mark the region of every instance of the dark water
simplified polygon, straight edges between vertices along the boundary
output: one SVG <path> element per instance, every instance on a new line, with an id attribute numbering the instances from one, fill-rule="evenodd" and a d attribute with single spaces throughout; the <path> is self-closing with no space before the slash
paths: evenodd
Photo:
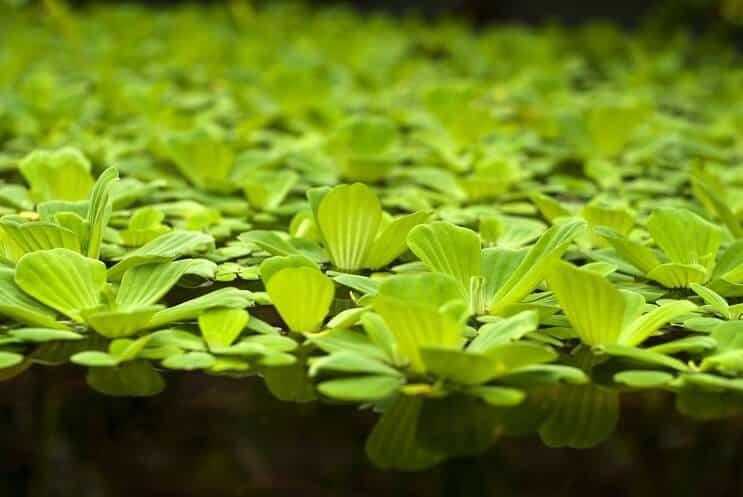
<path id="1" fill-rule="evenodd" d="M 36 367 L 0 385 L 0 493 L 3 497 L 132 496 L 409 496 L 742 496 L 743 423 L 739 415 L 705 422 L 679 413 L 670 394 L 629 395 L 600 391 L 551 390 L 508 412 L 464 399 L 423 402 L 409 397 L 386 407 L 386 415 L 345 405 L 282 402 L 275 399 L 258 377 L 237 379 L 193 374 L 168 374 L 166 391 L 151 398 L 118 398 L 101 395 L 88 388 L 80 368 L 48 368 Z M 594 449 L 548 448 L 543 444 L 596 445 Z M 413 468 L 432 466 L 418 471 L 381 470 L 378 465 Z"/>

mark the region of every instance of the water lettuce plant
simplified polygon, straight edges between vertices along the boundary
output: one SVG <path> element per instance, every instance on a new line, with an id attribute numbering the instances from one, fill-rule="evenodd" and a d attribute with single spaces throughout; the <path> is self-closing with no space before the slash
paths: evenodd
<path id="1" fill-rule="evenodd" d="M 326 401 L 356 403 L 383 413 L 367 442 L 367 454 L 378 466 L 413 470 L 486 449 L 501 436 L 533 434 L 552 447 L 592 447 L 606 439 L 616 425 L 621 399 L 631 391 L 659 390 L 673 394 L 680 412 L 705 419 L 743 411 L 741 320 L 743 313 L 743 194 L 740 72 L 733 67 L 740 56 L 726 43 L 684 32 L 657 44 L 657 32 L 640 28 L 631 34 L 606 26 L 517 29 L 377 15 L 372 22 L 346 9 L 313 9 L 299 3 L 265 2 L 253 7 L 236 0 L 227 7 L 184 5 L 165 12 L 129 5 L 67 10 L 61 2 L 0 2 L 0 89 L 0 382 L 36 367 L 81 366 L 92 389 L 110 396 L 156 396 L 177 370 L 263 381 L 277 398 L 290 402 Z"/>

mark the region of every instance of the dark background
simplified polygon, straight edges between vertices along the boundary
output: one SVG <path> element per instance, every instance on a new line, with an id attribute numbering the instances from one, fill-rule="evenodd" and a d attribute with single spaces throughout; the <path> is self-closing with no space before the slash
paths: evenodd
<path id="1" fill-rule="evenodd" d="M 363 12 L 385 12 L 397 15 L 415 14 L 430 18 L 455 16 L 469 19 L 477 23 L 506 22 L 533 23 L 558 22 L 562 24 L 577 24 L 589 21 L 603 20 L 633 28 L 649 21 L 660 26 L 688 26 L 694 29 L 715 29 L 739 31 L 743 26 L 743 0 L 551 0 L 296 0 L 318 7 L 331 5 L 352 7 Z M 225 3 L 230 0 L 131 0 L 120 1 L 90 0 L 67 0 L 71 5 L 82 5 L 108 3 L 135 3 L 158 7 L 173 4 L 191 3 L 214 4 Z M 737 15 L 725 14 L 724 4 L 737 6 Z M 246 0 L 258 7 L 276 0 Z"/>

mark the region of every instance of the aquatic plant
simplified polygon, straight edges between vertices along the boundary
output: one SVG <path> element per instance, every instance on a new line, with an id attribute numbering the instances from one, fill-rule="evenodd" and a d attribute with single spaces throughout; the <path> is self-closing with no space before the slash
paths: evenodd
<path id="1" fill-rule="evenodd" d="M 708 419 L 741 409 L 743 394 L 741 329 L 743 282 L 740 74 L 730 66 L 739 56 L 723 43 L 678 36 L 659 47 L 656 34 L 638 30 L 631 37 L 610 27 L 517 30 L 376 16 L 371 23 L 344 9 L 310 9 L 299 4 L 261 5 L 248 15 L 237 0 L 229 8 L 180 6 L 165 14 L 129 5 L 68 12 L 59 2 L 0 7 L 0 44 L 10 47 L 0 57 L 0 379 L 9 379 L 36 365 L 86 367 L 88 385 L 106 395 L 154 396 L 166 387 L 165 369 L 263 379 L 271 392 L 283 401 L 347 401 L 385 411 L 367 443 L 368 456 L 380 466 L 415 470 L 487 448 L 503 433 L 534 433 L 550 446 L 591 447 L 614 430 L 621 391 L 662 390 L 675 394 L 680 411 Z"/>

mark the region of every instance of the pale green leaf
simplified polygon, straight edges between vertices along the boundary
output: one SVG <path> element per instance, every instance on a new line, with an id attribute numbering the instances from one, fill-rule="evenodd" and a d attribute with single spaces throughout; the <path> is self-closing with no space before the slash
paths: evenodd
<path id="1" fill-rule="evenodd" d="M 210 347 L 229 346 L 239 337 L 246 325 L 250 317 L 247 311 L 243 309 L 215 308 L 202 313 L 198 318 L 198 324 L 204 339 Z"/>
<path id="2" fill-rule="evenodd" d="M 324 195 L 317 206 L 317 210 L 315 214 L 317 226 L 321 233 L 327 250 L 334 266 L 344 271 L 353 271 L 363 267 L 368 258 L 379 228 L 382 216 L 382 211 L 379 201 L 374 193 L 366 185 L 359 183 L 349 185 L 338 185 Z"/>
<path id="3" fill-rule="evenodd" d="M 266 285 L 266 290 L 278 312 L 293 332 L 313 332 L 319 329 L 328 313 L 334 296 L 335 289 L 333 281 L 316 269 L 308 267 L 294 267 L 280 270 L 272 276 Z"/>
<path id="4" fill-rule="evenodd" d="M 78 322 L 82 322 L 81 311 L 98 305 L 101 293 L 106 284 L 106 267 L 102 262 L 88 258 L 75 252 L 65 249 L 54 249 L 26 254 L 19 261 L 16 268 L 15 281 L 22 290 L 39 301 Z"/>
<path id="5" fill-rule="evenodd" d="M 480 239 L 476 232 L 445 222 L 437 222 L 429 225 L 421 225 L 412 229 L 408 236 L 407 243 L 413 253 L 426 264 L 431 271 L 445 274 L 452 277 L 457 283 L 463 298 L 469 299 L 469 287 L 471 278 L 481 275 Z"/>

